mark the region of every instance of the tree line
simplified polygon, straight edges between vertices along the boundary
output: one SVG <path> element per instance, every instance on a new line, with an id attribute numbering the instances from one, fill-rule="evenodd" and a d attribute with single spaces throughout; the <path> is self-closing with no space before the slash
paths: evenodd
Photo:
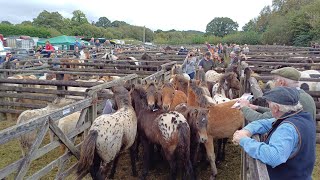
<path id="1" fill-rule="evenodd" d="M 273 43 L 290 45 L 299 46 L 309 46 L 315 42 L 320 43 L 320 0 L 273 0 L 272 6 L 267 6 L 263 8 L 258 17 L 251 20 L 242 28 L 246 32 L 258 32 L 261 36 L 261 44 L 273 44 Z"/>
<path id="2" fill-rule="evenodd" d="M 195 31 L 178 31 L 174 30 L 165 31 L 159 30 L 153 31 L 146 27 L 146 41 L 161 44 L 201 44 L 207 41 L 212 44 L 222 43 L 251 44 L 280 44 L 300 46 L 308 46 L 313 42 L 320 42 L 320 12 L 318 9 L 320 6 L 320 0 L 273 0 L 272 6 L 265 6 L 257 17 L 249 21 L 246 25 L 242 27 L 242 31 L 238 31 L 239 26 L 238 23 L 227 17 L 217 17 L 208 23 L 205 32 Z M 96 37 L 103 37 L 109 39 L 129 39 L 142 41 L 143 31 L 144 27 L 131 25 L 123 21 L 116 20 L 112 22 L 106 17 L 101 17 L 95 22 L 89 22 L 84 13 L 79 10 L 74 10 L 72 18 L 65 18 L 58 12 L 49 12 L 44 10 L 32 21 L 23 21 L 22 23 L 14 25 L 7 21 L 0 22 L 0 31 L 4 36 L 19 35 L 27 35 L 36 37 L 47 38 L 62 35 L 83 36 L 87 38 Z"/>

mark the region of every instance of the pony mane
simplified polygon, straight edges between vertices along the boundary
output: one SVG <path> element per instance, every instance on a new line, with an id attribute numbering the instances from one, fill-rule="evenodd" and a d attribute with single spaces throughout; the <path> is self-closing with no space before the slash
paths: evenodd
<path id="1" fill-rule="evenodd" d="M 135 91 L 139 94 L 139 98 L 147 100 L 145 99 L 147 99 L 146 90 L 142 87 L 144 86 L 139 85 L 135 85 L 134 90 Z"/>
<path id="2" fill-rule="evenodd" d="M 197 86 L 197 82 L 194 80 L 193 79 L 190 83 L 190 87 L 195 94 L 196 94 L 198 103 L 201 105 L 207 106 L 213 103 L 212 102 L 208 97 L 210 97 L 205 90 L 205 89 L 198 85 Z"/>
<path id="3" fill-rule="evenodd" d="M 223 85 L 225 81 L 229 81 L 233 79 L 233 78 L 237 78 L 237 74 L 233 72 L 228 72 L 226 73 L 220 77 L 219 82 L 218 92 L 221 92 L 222 88 Z"/>
<path id="4" fill-rule="evenodd" d="M 168 82 L 164 83 L 164 84 L 162 88 L 173 88 L 174 90 L 174 87 L 172 83 Z"/>

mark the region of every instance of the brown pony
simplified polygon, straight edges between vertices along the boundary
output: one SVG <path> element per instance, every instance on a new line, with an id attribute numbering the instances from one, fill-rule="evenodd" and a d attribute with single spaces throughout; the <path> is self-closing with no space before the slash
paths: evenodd
<path id="1" fill-rule="evenodd" d="M 188 90 L 187 92 L 189 82 L 183 75 L 179 74 L 174 74 L 176 75 L 172 75 L 172 83 L 175 89 L 178 90 L 182 91 L 183 92 L 187 95 L 188 94 Z"/>
<path id="2" fill-rule="evenodd" d="M 190 141 L 190 156 L 193 167 L 194 173 L 196 172 L 197 156 L 200 144 L 200 143 L 204 143 L 206 142 L 208 138 L 207 133 L 207 129 L 208 117 L 207 115 L 209 111 L 208 110 L 204 108 L 194 107 L 188 107 L 187 104 L 183 103 L 176 106 L 175 110 L 179 112 L 184 115 L 187 120 L 190 127 L 190 134 L 191 132 Z"/>
<path id="3" fill-rule="evenodd" d="M 221 93 L 222 93 L 223 90 L 227 98 L 231 99 L 238 98 L 239 96 L 240 86 L 240 82 L 237 78 L 237 74 L 233 72 L 228 72 L 221 77 L 219 81 L 218 92 Z"/>
<path id="4" fill-rule="evenodd" d="M 201 107 L 208 108 L 209 111 L 207 131 L 208 135 L 208 140 L 205 144 L 205 146 L 208 158 L 209 158 L 212 170 L 212 175 L 213 179 L 217 174 L 217 170 L 215 162 L 215 156 L 213 142 L 214 139 L 218 139 L 227 138 L 233 135 L 234 132 L 243 126 L 244 120 L 243 115 L 241 111 L 237 109 L 231 108 L 237 100 L 233 100 L 225 103 L 215 105 L 205 96 L 207 96 L 200 87 L 194 86 L 189 86 L 192 87 L 188 90 L 193 91 L 195 98 L 198 103 Z"/>
<path id="5" fill-rule="evenodd" d="M 153 144 L 160 145 L 165 155 L 166 159 L 170 165 L 170 179 L 176 179 L 177 172 L 178 168 L 177 165 L 178 160 L 180 161 L 182 166 L 179 169 L 183 169 L 184 173 L 184 179 L 186 179 L 188 174 L 191 179 L 194 179 L 193 171 L 190 159 L 190 129 L 188 124 L 184 116 L 177 112 L 173 111 L 166 113 L 164 111 L 160 110 L 154 112 L 149 110 L 147 100 L 147 94 L 144 88 L 140 86 L 135 86 L 131 94 L 132 98 L 133 105 L 135 109 L 138 119 L 138 134 L 141 142 L 143 146 L 143 173 L 141 179 L 145 179 L 148 173 L 149 167 L 150 152 L 153 146 Z"/>
<path id="6" fill-rule="evenodd" d="M 157 87 L 154 83 L 151 83 L 146 86 L 147 99 L 148 107 L 150 110 L 154 110 L 160 108 L 159 105 L 161 105 L 160 99 L 161 94 L 159 94 Z"/>
<path id="7" fill-rule="evenodd" d="M 167 111 L 172 110 L 178 105 L 182 103 L 186 103 L 187 101 L 187 97 L 185 93 L 179 90 L 175 90 L 175 89 L 172 83 L 165 83 L 162 87 L 160 93 L 161 91 L 161 99 L 159 99 L 159 105 L 162 105 L 163 110 Z"/>

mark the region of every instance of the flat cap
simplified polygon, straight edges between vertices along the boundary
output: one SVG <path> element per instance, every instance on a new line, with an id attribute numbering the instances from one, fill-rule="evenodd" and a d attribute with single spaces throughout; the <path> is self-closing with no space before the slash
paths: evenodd
<path id="1" fill-rule="evenodd" d="M 300 97 L 299 91 L 295 88 L 287 87 L 276 87 L 269 91 L 265 92 L 262 98 L 266 99 L 268 101 L 283 105 L 289 105 L 293 106 L 298 104 Z"/>
<path id="2" fill-rule="evenodd" d="M 285 78 L 297 81 L 299 81 L 301 76 L 300 72 L 296 69 L 292 67 L 283 67 L 285 68 L 281 68 L 276 70 L 271 71 L 271 74 L 277 75 Z"/>

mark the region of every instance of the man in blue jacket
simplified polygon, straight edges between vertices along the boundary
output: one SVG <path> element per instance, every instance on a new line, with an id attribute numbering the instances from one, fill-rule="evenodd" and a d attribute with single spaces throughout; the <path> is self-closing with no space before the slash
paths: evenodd
<path id="1" fill-rule="evenodd" d="M 305 180 L 311 180 L 312 172 L 314 167 L 315 161 L 316 133 L 316 129 L 314 121 L 310 113 L 303 111 L 300 103 L 299 102 L 299 93 L 296 88 L 282 87 L 277 87 L 272 90 L 265 93 L 263 97 L 267 100 L 268 103 L 274 118 L 255 121 L 247 125 L 241 130 L 235 132 L 233 138 L 233 142 L 240 145 L 248 155 L 253 158 L 258 159 L 267 165 L 268 172 L 271 180 L 276 179 Z M 267 133 L 267 135 L 264 142 L 258 142 L 250 137 L 255 134 L 264 134 Z"/>

